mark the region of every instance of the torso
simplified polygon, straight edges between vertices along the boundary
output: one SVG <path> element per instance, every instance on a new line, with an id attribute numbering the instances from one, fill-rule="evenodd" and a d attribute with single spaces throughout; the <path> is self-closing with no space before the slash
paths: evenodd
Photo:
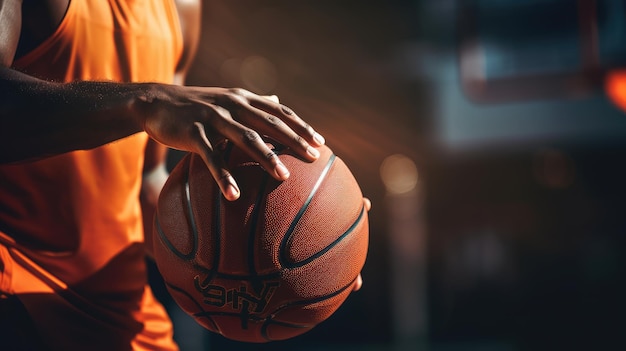
<path id="1" fill-rule="evenodd" d="M 22 26 L 15 58 L 16 60 L 32 50 L 42 43 L 55 32 L 64 17 L 71 0 L 23 0 L 22 11 Z M 197 18 L 185 18 L 186 13 L 200 12 L 200 0 L 196 1 L 184 1 L 184 7 L 193 7 L 196 11 L 179 11 L 179 15 L 182 26 L 184 43 L 182 56 L 183 60 L 193 54 L 188 51 L 194 49 L 197 39 L 197 33 L 192 33 L 196 29 L 192 24 L 191 26 L 185 25 L 189 22 L 197 20 Z M 183 5 L 179 1 L 175 1 L 179 10 Z"/>
<path id="2" fill-rule="evenodd" d="M 61 22 L 69 6 L 70 0 L 24 0 L 22 8 L 22 24 L 21 33 L 15 58 L 18 59 L 35 48 L 53 34 Z"/>
<path id="3" fill-rule="evenodd" d="M 155 303 L 146 289 L 142 225 L 138 198 L 143 159 L 143 149 L 148 138 L 143 132 L 91 150 L 72 152 L 18 165 L 0 165 L 0 294 L 18 295 L 27 309 L 43 339 L 71 345 L 62 349 L 85 349 L 81 342 L 102 350 L 127 349 L 130 344 L 143 346 L 136 349 L 175 349 L 171 337 L 171 327 L 162 308 Z M 124 81 L 173 83 L 186 37 L 178 20 L 184 17 L 168 0 L 23 0 L 21 29 L 17 52 L 13 56 L 16 38 L 2 48 L 7 52 L 1 61 L 22 73 L 59 82 L 98 79 Z M 78 330 L 83 338 L 57 338 Z M 96 334 L 102 335 L 102 340 L 91 338 Z M 152 58 L 144 62 L 141 57 Z"/>
<path id="4" fill-rule="evenodd" d="M 139 196 L 144 148 L 148 137 L 142 132 L 130 137 L 90 150 L 72 152 L 24 164 L 0 166 L 0 242 L 17 247 L 40 265 L 71 285 L 98 270 L 116 255 L 129 246 L 143 241 Z M 24 3 L 23 24 L 19 44 L 23 51 L 12 62 L 12 68 L 38 78 L 61 82 L 81 80 L 101 80 L 121 82 L 148 82 L 173 83 L 183 44 L 177 8 L 172 1 L 152 0 L 33 0 Z M 158 58 L 146 60 L 141 57 Z"/>

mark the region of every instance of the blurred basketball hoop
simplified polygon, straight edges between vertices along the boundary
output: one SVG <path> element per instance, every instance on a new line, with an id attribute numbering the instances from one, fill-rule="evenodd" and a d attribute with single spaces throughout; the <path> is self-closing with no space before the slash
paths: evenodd
<path id="1" fill-rule="evenodd" d="M 461 84 L 465 93 L 474 102 L 496 102 L 554 98 L 579 97 L 600 89 L 605 71 L 624 66 L 626 62 L 626 4 L 621 0 L 531 0 L 527 1 L 505 0 L 460 0 L 458 10 L 459 67 Z"/>

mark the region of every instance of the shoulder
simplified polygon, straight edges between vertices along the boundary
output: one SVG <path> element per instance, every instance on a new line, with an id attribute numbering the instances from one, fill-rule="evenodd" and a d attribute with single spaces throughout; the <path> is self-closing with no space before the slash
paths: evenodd
<path id="1" fill-rule="evenodd" d="M 199 11 L 201 7 L 201 0 L 174 0 L 174 2 L 179 10 L 192 10 Z"/>

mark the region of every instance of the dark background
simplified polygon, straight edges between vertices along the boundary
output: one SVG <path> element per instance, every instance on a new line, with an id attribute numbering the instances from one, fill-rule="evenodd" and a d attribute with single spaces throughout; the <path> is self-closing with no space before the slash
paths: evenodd
<path id="1" fill-rule="evenodd" d="M 176 324 L 176 336 L 184 350 L 496 350 L 619 349 L 624 348 L 625 306 L 624 263 L 626 170 L 623 166 L 625 153 L 626 115 L 608 100 L 601 84 L 605 73 L 622 65 L 626 38 L 624 1 L 507 1 L 503 0 L 283 1 L 234 0 L 230 1 L 204 1 L 202 42 L 188 84 L 246 88 L 260 94 L 275 94 L 326 137 L 328 145 L 348 164 L 373 206 L 370 215 L 370 251 L 363 273 L 364 285 L 330 318 L 310 332 L 291 340 L 261 345 L 236 343 L 198 330 L 188 319 Z M 381 170 L 390 155 L 401 155 L 416 166 L 394 170 L 402 184 L 404 171 L 417 176 L 416 186 L 399 191 L 382 181 Z"/>

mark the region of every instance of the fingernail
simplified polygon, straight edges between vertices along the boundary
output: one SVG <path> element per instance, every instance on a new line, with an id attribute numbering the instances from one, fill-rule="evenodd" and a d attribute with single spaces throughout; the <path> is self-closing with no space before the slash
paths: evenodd
<path id="1" fill-rule="evenodd" d="M 316 149 L 310 146 L 307 149 L 307 153 L 315 158 L 318 158 L 320 156 L 320 152 Z"/>
<path id="2" fill-rule="evenodd" d="M 325 138 L 318 133 L 316 132 L 314 135 L 314 140 L 320 145 L 326 144 L 325 143 Z"/>
<path id="3" fill-rule="evenodd" d="M 278 176 L 282 179 L 286 179 L 288 178 L 290 174 L 286 167 L 281 163 L 279 162 L 275 167 L 275 171 Z"/>
<path id="4" fill-rule="evenodd" d="M 232 200 L 236 200 L 239 196 L 239 190 L 233 182 L 234 181 L 230 180 L 229 181 L 230 184 L 226 187 L 225 194 L 224 194 L 227 199 Z"/>

